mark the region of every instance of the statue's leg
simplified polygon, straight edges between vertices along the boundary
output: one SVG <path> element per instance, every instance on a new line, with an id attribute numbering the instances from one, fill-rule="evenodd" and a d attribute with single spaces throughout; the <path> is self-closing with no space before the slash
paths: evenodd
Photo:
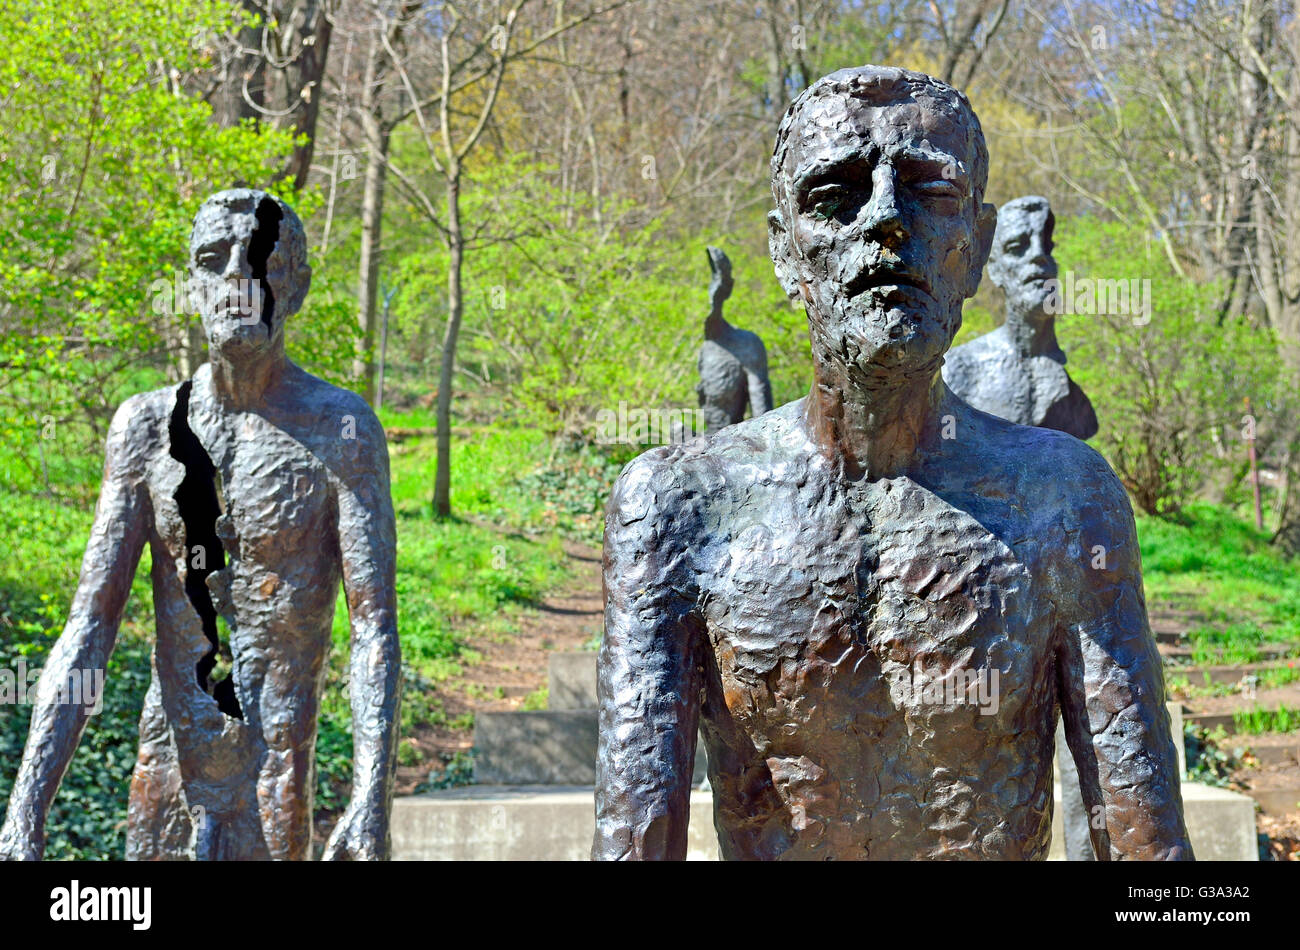
<path id="1" fill-rule="evenodd" d="M 1089 829 L 1089 817 L 1081 795 L 1077 767 L 1065 738 L 1063 723 L 1058 721 L 1056 736 L 1056 756 L 1061 790 L 1066 859 L 1070 861 L 1094 861 L 1095 857 Z"/>
<path id="2" fill-rule="evenodd" d="M 125 856 L 127 860 L 192 860 L 194 827 L 190 808 L 186 804 L 175 745 L 170 726 L 161 703 L 161 693 L 156 674 L 147 693 L 139 730 L 139 751 L 130 786 Z"/>

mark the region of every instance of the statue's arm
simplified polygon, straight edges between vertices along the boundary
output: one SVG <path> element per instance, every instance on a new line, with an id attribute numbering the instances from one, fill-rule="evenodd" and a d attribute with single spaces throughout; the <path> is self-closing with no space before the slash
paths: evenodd
<path id="1" fill-rule="evenodd" d="M 343 449 L 338 495 L 339 540 L 344 588 L 351 626 L 350 692 L 353 732 L 353 781 L 351 802 L 329 838 L 324 859 L 386 860 L 390 853 L 389 820 L 395 773 L 402 675 L 395 592 L 395 525 L 386 441 L 380 423 L 366 407 L 355 408 L 356 444 Z"/>
<path id="2" fill-rule="evenodd" d="M 103 674 L 114 647 L 121 618 L 148 532 L 150 500 L 142 478 L 132 463 L 132 450 L 141 451 L 130 435 L 131 422 L 143 405 L 138 398 L 129 400 L 118 410 L 108 431 L 101 491 L 66 627 L 47 657 L 36 692 L 26 746 L 10 797 L 4 824 L 0 831 L 0 858 L 38 859 L 43 855 L 45 822 L 58 788 L 88 722 L 104 697 L 71 692 L 70 678 L 75 675 L 80 682 L 104 683 Z M 77 697 L 81 702 L 60 702 Z"/>
<path id="3" fill-rule="evenodd" d="M 605 629 L 598 661 L 599 732 L 596 792 L 596 832 L 591 856 L 599 860 L 684 859 L 701 689 L 700 650 L 702 626 L 694 612 L 694 575 L 689 565 L 694 504 L 672 468 L 651 453 L 630 464 L 615 486 L 607 511 L 604 547 Z"/>
<path id="4" fill-rule="evenodd" d="M 1147 621 L 1134 519 L 1126 494 L 1115 475 L 1095 453 L 1085 449 L 1097 464 L 1085 467 L 1076 483 L 1087 486 L 1079 513 L 1078 545 L 1071 545 L 1071 569 L 1061 575 L 1073 578 L 1077 591 L 1063 590 L 1058 608 L 1066 620 L 1058 658 L 1058 678 L 1066 739 L 1078 768 L 1082 796 L 1090 818 L 1090 832 L 1098 859 L 1189 860 L 1193 857 L 1183 818 L 1178 761 L 1169 722 L 1162 665 Z"/>

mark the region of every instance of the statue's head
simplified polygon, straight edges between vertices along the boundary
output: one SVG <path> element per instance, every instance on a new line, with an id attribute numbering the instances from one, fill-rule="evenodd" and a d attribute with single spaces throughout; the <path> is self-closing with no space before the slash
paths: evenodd
<path id="1" fill-rule="evenodd" d="M 979 122 L 963 93 L 920 72 L 871 65 L 837 71 L 813 83 L 789 107 L 779 127 L 771 167 L 775 210 L 769 214 L 769 245 L 778 278 L 790 298 L 802 298 L 807 306 L 814 359 L 867 373 L 936 373 L 961 323 L 961 303 L 977 289 L 996 221 L 995 208 L 982 202 L 989 160 Z"/>
<path id="2" fill-rule="evenodd" d="M 1005 203 L 998 211 L 996 228 L 988 266 L 989 278 L 1006 294 L 1008 315 L 1041 319 L 1045 317 L 1043 306 L 1050 295 L 1058 273 L 1056 262 L 1052 256 L 1054 219 L 1048 200 L 1040 196 L 1023 196 Z"/>
<path id="3" fill-rule="evenodd" d="M 234 189 L 215 193 L 203 203 L 195 217 L 190 244 L 190 289 L 192 303 L 200 312 L 211 354 L 236 359 L 269 350 L 281 340 L 286 319 L 299 310 L 310 285 L 311 269 L 307 262 L 307 245 L 303 225 L 290 207 L 274 196 L 260 190 Z"/>
<path id="4" fill-rule="evenodd" d="M 709 289 L 709 294 L 711 306 L 714 310 L 720 310 L 722 304 L 731 294 L 733 287 L 733 279 L 731 275 L 731 264 L 729 258 L 720 248 L 708 246 L 707 251 L 711 272 L 711 279 Z"/>

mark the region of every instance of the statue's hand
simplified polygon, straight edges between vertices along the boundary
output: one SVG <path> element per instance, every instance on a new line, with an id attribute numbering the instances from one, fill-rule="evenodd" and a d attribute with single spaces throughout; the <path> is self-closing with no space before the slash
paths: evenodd
<path id="1" fill-rule="evenodd" d="M 325 861 L 377 861 L 387 859 L 387 834 L 383 822 L 376 819 L 374 815 L 352 802 L 338 821 L 326 844 L 322 857 Z"/>
<path id="2" fill-rule="evenodd" d="M 38 861 L 42 860 L 45 843 L 44 836 L 40 831 L 23 831 L 7 823 L 0 833 L 0 861 Z"/>

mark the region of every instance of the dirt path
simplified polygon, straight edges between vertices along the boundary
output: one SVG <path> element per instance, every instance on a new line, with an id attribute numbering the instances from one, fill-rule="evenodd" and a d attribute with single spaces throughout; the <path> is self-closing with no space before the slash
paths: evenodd
<path id="1" fill-rule="evenodd" d="M 481 661 L 466 667 L 464 674 L 440 684 L 437 692 L 449 720 L 485 711 L 518 710 L 528 696 L 546 685 L 549 652 L 578 650 L 599 635 L 602 625 L 603 604 L 600 551 L 575 542 L 565 542 L 564 550 L 575 577 L 522 616 L 520 632 L 503 637 L 470 637 L 466 647 L 482 655 Z M 418 728 L 412 738 L 423 754 L 422 764 L 397 768 L 396 794 L 409 794 L 438 764 L 457 752 L 467 751 L 473 745 L 472 729 Z"/>

